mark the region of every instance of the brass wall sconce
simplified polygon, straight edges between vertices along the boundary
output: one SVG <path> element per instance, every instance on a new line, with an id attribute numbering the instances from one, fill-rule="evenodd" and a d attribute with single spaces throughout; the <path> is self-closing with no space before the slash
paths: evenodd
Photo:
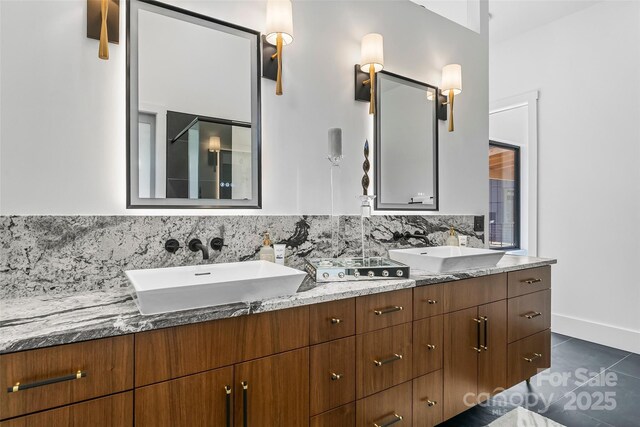
<path id="1" fill-rule="evenodd" d="M 99 58 L 105 60 L 109 59 L 109 50 L 108 43 L 112 43 L 119 44 L 119 0 L 87 0 L 87 37 L 94 39 L 99 40 L 99 49 L 98 54 Z"/>
<path id="2" fill-rule="evenodd" d="M 461 66 L 458 64 L 450 64 L 443 67 L 442 74 L 442 79 L 441 92 L 442 96 L 446 97 L 445 101 L 441 101 L 441 105 L 445 106 L 449 105 L 449 119 L 448 132 L 454 132 L 454 105 L 455 95 L 462 93 L 462 75 Z M 445 111 L 444 119 L 446 120 L 446 109 Z"/>
<path id="3" fill-rule="evenodd" d="M 263 77 L 276 81 L 276 95 L 283 95 L 282 78 L 282 54 L 283 46 L 290 44 L 293 40 L 292 4 L 290 0 L 268 0 L 267 7 L 267 16 L 266 35 L 262 37 L 263 43 Z"/>
<path id="4" fill-rule="evenodd" d="M 364 36 L 361 43 L 361 62 L 355 66 L 355 100 L 370 103 L 369 114 L 375 114 L 375 74 L 384 68 L 384 59 L 383 36 L 376 33 L 372 33 Z"/>

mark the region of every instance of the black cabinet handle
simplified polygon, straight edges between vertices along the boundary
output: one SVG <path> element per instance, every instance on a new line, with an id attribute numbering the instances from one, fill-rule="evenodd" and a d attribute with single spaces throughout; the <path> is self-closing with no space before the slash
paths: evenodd
<path id="1" fill-rule="evenodd" d="M 70 381 L 83 378 L 87 376 L 86 372 L 79 370 L 76 373 L 60 377 L 48 379 L 27 384 L 23 384 L 17 383 L 12 387 L 8 387 L 7 392 L 12 393 L 24 390 L 67 381 Z"/>
<path id="2" fill-rule="evenodd" d="M 242 391 L 243 397 L 243 427 L 247 427 L 248 425 L 248 382 L 243 381 L 241 384 L 243 388 L 243 393 Z"/>
<path id="3" fill-rule="evenodd" d="M 225 386 L 226 398 L 226 425 L 227 427 L 231 427 L 231 387 L 227 385 Z"/>
<path id="4" fill-rule="evenodd" d="M 488 318 L 487 316 L 483 316 L 482 319 L 484 323 L 484 344 L 482 347 L 486 352 L 488 349 Z"/>

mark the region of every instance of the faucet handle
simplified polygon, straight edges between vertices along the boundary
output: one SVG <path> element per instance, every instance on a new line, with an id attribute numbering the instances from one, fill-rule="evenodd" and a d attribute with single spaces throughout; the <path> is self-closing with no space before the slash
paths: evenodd
<path id="1" fill-rule="evenodd" d="M 224 239 L 220 237 L 216 237 L 211 240 L 210 245 L 213 250 L 219 251 L 223 250 L 221 249 L 229 245 L 224 244 Z"/>
<path id="2" fill-rule="evenodd" d="M 175 239 L 170 239 L 165 242 L 165 250 L 171 254 L 175 254 L 181 247 L 179 242 Z"/>

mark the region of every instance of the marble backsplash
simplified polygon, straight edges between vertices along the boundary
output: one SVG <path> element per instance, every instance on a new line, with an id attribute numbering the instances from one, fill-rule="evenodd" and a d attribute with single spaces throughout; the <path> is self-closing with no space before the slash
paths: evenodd
<path id="1" fill-rule="evenodd" d="M 257 259 L 264 232 L 269 230 L 273 243 L 287 243 L 287 265 L 301 269 L 306 257 L 317 258 L 331 255 L 331 220 L 329 216 L 70 216 L 0 216 L 0 300 L 46 294 L 77 292 L 127 286 L 124 270 Z M 370 249 L 372 255 L 386 256 L 388 249 L 424 245 L 424 241 L 414 239 L 394 241 L 392 236 L 395 231 L 426 232 L 432 245 L 443 245 L 448 235 L 449 226 L 453 226 L 459 234 L 469 236 L 469 246 L 480 247 L 484 246 L 484 233 L 473 232 L 474 216 L 439 216 L 374 216 L 367 220 L 371 230 Z M 357 256 L 360 252 L 360 216 L 341 216 L 339 250 L 341 256 Z M 173 237 L 185 245 L 193 237 L 209 243 L 213 237 L 223 237 L 226 245 L 220 252 L 210 250 L 210 260 L 203 261 L 201 253 L 194 253 L 183 247 L 175 254 L 168 253 L 164 248 L 165 241 Z"/>

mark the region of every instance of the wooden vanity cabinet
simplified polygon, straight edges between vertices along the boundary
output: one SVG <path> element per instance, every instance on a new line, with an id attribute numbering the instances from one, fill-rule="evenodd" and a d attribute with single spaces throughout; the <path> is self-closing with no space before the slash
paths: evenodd
<path id="1" fill-rule="evenodd" d="M 369 295 L 294 308 L 149 331 L 136 334 L 15 353 L 0 355 L 0 383 L 9 388 L 17 382 L 32 384 L 80 370 L 85 376 L 10 393 L 0 393 L 0 427 L 26 427 L 46 425 L 73 427 L 88 425 L 99 427 L 263 427 L 278 426 L 307 427 L 342 427 L 388 425 L 431 427 L 454 416 L 507 387 L 527 379 L 550 366 L 550 266 Z"/>

